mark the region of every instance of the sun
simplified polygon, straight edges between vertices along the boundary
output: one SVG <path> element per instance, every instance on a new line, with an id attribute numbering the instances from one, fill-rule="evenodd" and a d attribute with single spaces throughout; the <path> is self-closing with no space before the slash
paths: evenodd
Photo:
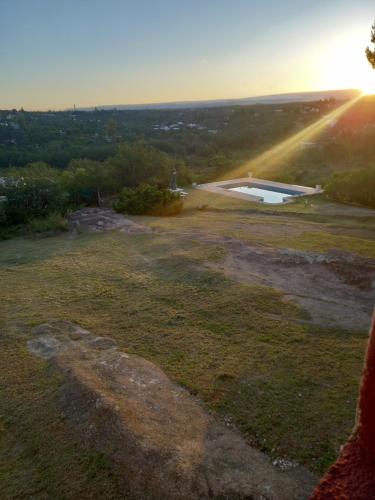
<path id="1" fill-rule="evenodd" d="M 375 70 L 368 65 L 363 71 L 357 71 L 358 81 L 358 86 L 361 91 L 363 95 L 375 95 Z"/>
<path id="2" fill-rule="evenodd" d="M 373 83 L 367 83 L 361 86 L 362 95 L 375 95 L 375 82 L 371 82 Z"/>
<path id="3" fill-rule="evenodd" d="M 360 72 L 358 70 L 358 84 L 359 88 L 362 92 L 363 95 L 374 95 L 375 93 L 375 71 L 368 65 L 364 71 Z"/>
<path id="4" fill-rule="evenodd" d="M 350 31 L 339 33 L 334 38 L 334 42 L 328 47 L 321 48 L 319 52 L 319 57 L 317 61 L 317 70 L 316 74 L 317 88 L 324 89 L 358 89 L 364 95 L 370 95 L 375 94 L 375 70 L 371 68 L 364 51 L 368 36 L 367 30 L 360 26 Z"/>

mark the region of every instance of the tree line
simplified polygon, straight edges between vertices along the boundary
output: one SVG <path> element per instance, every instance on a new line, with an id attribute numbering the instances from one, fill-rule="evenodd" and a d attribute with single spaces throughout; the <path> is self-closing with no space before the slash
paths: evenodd
<path id="1" fill-rule="evenodd" d="M 66 170 L 57 169 L 43 162 L 34 162 L 24 167 L 11 167 L 0 171 L 0 225 L 4 228 L 28 223 L 37 218 L 44 218 L 54 214 L 65 215 L 69 210 L 86 205 L 101 205 L 103 198 L 112 196 L 121 192 L 123 188 L 133 189 L 145 184 L 150 184 L 161 191 L 169 186 L 171 172 L 173 168 L 177 169 L 180 184 L 191 182 L 191 174 L 182 161 L 177 160 L 147 144 L 142 141 L 129 144 L 122 144 L 118 146 L 116 154 L 105 161 L 99 161 L 88 159 L 79 159 L 71 160 Z"/>

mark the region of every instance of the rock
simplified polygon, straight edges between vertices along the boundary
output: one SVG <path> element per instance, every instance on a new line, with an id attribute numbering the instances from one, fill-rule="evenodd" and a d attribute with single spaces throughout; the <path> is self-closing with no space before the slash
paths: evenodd
<path id="1" fill-rule="evenodd" d="M 89 336 L 90 332 L 71 322 L 66 320 L 53 320 L 46 323 L 38 326 L 34 328 L 32 332 L 34 336 L 39 335 L 47 334 L 54 335 L 66 335 L 73 340 L 79 339 Z"/>
<path id="2" fill-rule="evenodd" d="M 55 337 L 48 335 L 40 335 L 40 336 L 27 342 L 27 346 L 30 352 L 44 358 L 49 358 L 55 356 L 59 353 L 61 353 L 64 349 L 63 345 Z"/>
<path id="3" fill-rule="evenodd" d="M 72 231 L 102 232 L 112 230 L 118 229 L 122 232 L 133 233 L 146 233 L 151 232 L 151 229 L 141 224 L 138 224 L 118 213 L 108 208 L 102 208 L 86 207 L 70 215 L 69 220 L 69 224 Z"/>
<path id="4" fill-rule="evenodd" d="M 266 455 L 247 445 L 239 433 L 216 420 L 187 391 L 170 380 L 165 373 L 152 363 L 140 357 L 116 350 L 116 342 L 108 338 L 98 337 L 69 322 L 51 322 L 35 328 L 33 339 L 27 343 L 30 353 L 49 359 L 64 376 L 61 403 L 65 414 L 70 420 L 85 443 L 108 456 L 122 477 L 132 496 L 136 498 L 159 499 L 247 498 L 287 500 L 307 498 L 315 483 L 315 478 L 300 466 L 293 467 L 293 472 L 274 467 Z M 81 338 L 72 339 L 72 332 L 86 332 Z"/>
<path id="5" fill-rule="evenodd" d="M 92 338 L 91 335 L 86 341 L 89 346 L 94 349 L 104 350 L 108 349 L 112 349 L 117 347 L 117 344 L 113 339 L 104 337 L 96 337 Z"/>

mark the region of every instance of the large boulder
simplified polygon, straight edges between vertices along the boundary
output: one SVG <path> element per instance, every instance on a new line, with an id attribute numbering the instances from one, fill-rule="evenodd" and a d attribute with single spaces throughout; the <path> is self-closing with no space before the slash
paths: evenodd
<path id="1" fill-rule="evenodd" d="M 265 455 L 246 444 L 239 433 L 214 419 L 188 391 L 171 381 L 163 371 L 145 359 L 119 351 L 112 339 L 97 336 L 69 322 L 56 321 L 36 327 L 33 338 L 28 341 L 29 352 L 51 361 L 64 376 L 64 382 L 61 401 L 64 411 L 86 443 L 107 455 L 122 476 L 134 498 L 167 499 L 230 498 L 243 498 L 289 500 L 307 498 L 315 483 L 315 478 L 302 468 L 295 468 L 292 473 L 275 468 Z"/>

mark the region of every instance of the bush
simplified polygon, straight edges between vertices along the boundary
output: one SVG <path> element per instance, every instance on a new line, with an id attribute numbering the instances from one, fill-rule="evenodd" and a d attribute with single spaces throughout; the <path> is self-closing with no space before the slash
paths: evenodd
<path id="1" fill-rule="evenodd" d="M 113 175 L 116 180 L 116 186 L 121 188 L 125 186 L 133 188 L 143 183 L 157 184 L 159 183 L 165 186 L 169 186 L 172 169 L 176 168 L 178 172 L 178 182 L 183 185 L 187 183 L 191 182 L 190 172 L 182 161 L 177 160 L 169 155 L 154 148 L 141 140 L 131 144 L 125 143 L 119 146 L 115 156 L 108 159 L 107 163 L 113 171 Z"/>
<path id="2" fill-rule="evenodd" d="M 47 217 L 41 218 L 35 218 L 30 221 L 27 226 L 28 231 L 34 233 L 42 233 L 54 231 L 67 231 L 69 227 L 67 219 L 58 213 L 50 213 Z"/>
<path id="3" fill-rule="evenodd" d="M 100 206 L 102 197 L 115 193 L 118 189 L 118 185 L 114 170 L 108 163 L 85 159 L 77 159 L 70 162 L 69 166 L 62 175 L 62 183 L 65 190 L 69 193 L 70 201 L 75 206 L 82 204 L 96 205 Z"/>
<path id="4" fill-rule="evenodd" d="M 183 205 L 183 201 L 181 197 L 178 193 L 174 193 L 167 189 L 157 187 L 145 184 L 134 189 L 128 188 L 124 188 L 121 192 L 118 201 L 113 206 L 114 210 L 121 213 L 132 214 L 165 215 L 176 215 L 181 212 Z"/>
<path id="5" fill-rule="evenodd" d="M 375 208 L 375 167 L 371 168 L 347 171 L 347 172 L 336 173 L 332 175 L 325 189 L 327 196 L 334 200 L 345 203 L 352 203 L 362 205 L 371 208 Z"/>
<path id="6" fill-rule="evenodd" d="M 44 217 L 51 213 L 56 212 L 62 213 L 66 210 L 68 198 L 68 194 L 63 189 L 61 183 L 61 175 L 59 171 L 43 163 L 42 162 L 31 164 L 25 168 L 10 168 L 4 171 L 3 175 L 5 180 L 0 187 L 0 195 L 5 197 L 1 205 L 1 218 L 4 226 L 10 226 L 27 223 L 30 220 L 37 217 Z"/>

